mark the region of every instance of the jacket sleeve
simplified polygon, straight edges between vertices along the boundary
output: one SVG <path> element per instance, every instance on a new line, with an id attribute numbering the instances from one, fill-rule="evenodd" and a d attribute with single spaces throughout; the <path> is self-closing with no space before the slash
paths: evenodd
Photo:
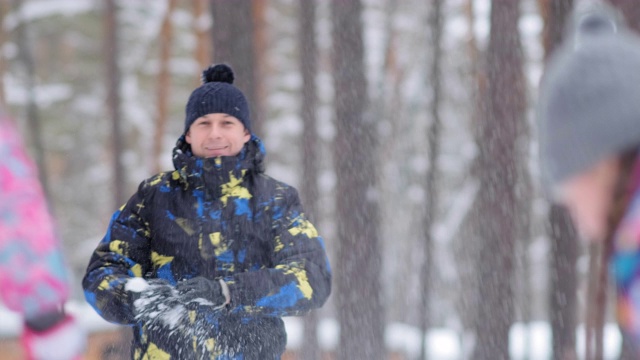
<path id="1" fill-rule="evenodd" d="M 38 178 L 36 167 L 26 152 L 15 127 L 0 113 L 0 298 L 9 309 L 22 313 L 27 318 L 38 316 L 56 309 L 67 300 L 69 292 L 68 274 L 59 243 L 55 233 L 53 219 L 49 212 L 44 194 Z"/>
<path id="2" fill-rule="evenodd" d="M 93 253 L 83 280 L 83 286 L 86 299 L 103 318 L 114 323 L 129 325 L 135 323 L 133 314 L 131 292 L 125 290 L 127 281 L 135 277 L 142 277 L 150 266 L 149 242 L 151 236 L 148 223 L 144 217 L 143 210 L 149 199 L 149 188 L 144 181 L 140 186 L 137 193 L 120 209 L 113 214 L 106 234 Z"/>
<path id="3" fill-rule="evenodd" d="M 312 309 L 322 306 L 331 292 L 331 271 L 323 240 L 318 234 L 316 229 L 303 213 L 299 198 L 295 189 L 289 188 L 283 198 L 283 206 L 274 208 L 274 222 L 276 229 L 276 236 L 272 239 L 274 267 L 240 273 L 225 279 L 230 289 L 232 312 L 246 312 L 260 315 L 279 316 L 300 315 Z"/>

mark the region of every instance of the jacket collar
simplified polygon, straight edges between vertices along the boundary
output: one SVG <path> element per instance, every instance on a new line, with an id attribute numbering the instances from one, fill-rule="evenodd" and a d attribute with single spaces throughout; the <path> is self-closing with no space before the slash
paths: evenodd
<path id="1" fill-rule="evenodd" d="M 183 134 L 178 140 L 173 150 L 173 163 L 185 188 L 201 190 L 206 194 L 219 197 L 223 187 L 236 186 L 242 183 L 245 178 L 254 174 L 264 172 L 264 159 L 266 152 L 262 142 L 257 136 L 253 135 L 237 156 L 226 156 L 210 158 L 202 158 L 194 156 Z"/>

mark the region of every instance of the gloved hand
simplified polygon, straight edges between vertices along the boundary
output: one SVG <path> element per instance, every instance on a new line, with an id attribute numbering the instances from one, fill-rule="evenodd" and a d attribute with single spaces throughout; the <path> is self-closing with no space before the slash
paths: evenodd
<path id="1" fill-rule="evenodd" d="M 145 279 L 137 277 L 128 281 L 125 288 L 130 297 L 130 304 L 134 307 L 134 312 L 138 309 L 146 307 L 151 304 L 164 302 L 177 297 L 175 290 L 165 279 Z"/>
<path id="2" fill-rule="evenodd" d="M 40 318 L 29 319 L 25 322 L 24 329 L 21 336 L 21 341 L 25 350 L 28 360 L 80 360 L 86 348 L 86 333 L 72 316 L 63 314 L 61 311 L 58 319 L 53 323 L 50 322 L 55 318 L 48 314 Z"/>
<path id="3" fill-rule="evenodd" d="M 180 300 L 177 292 L 174 287 L 165 280 L 161 279 L 150 279 L 146 280 L 138 276 L 127 281 L 125 288 L 130 299 L 129 302 L 134 316 L 137 321 L 148 325 L 152 324 L 155 326 L 172 329 L 178 326 L 183 317 L 186 317 L 186 310 Z"/>
<path id="4" fill-rule="evenodd" d="M 201 276 L 183 281 L 177 284 L 176 288 L 182 300 L 186 303 L 198 303 L 202 305 L 210 305 L 217 309 L 226 306 L 230 301 L 230 297 L 228 287 L 223 280 L 210 280 Z"/>

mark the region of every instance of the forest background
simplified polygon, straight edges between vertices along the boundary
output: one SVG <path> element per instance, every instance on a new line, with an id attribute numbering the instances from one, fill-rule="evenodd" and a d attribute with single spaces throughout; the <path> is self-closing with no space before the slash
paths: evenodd
<path id="1" fill-rule="evenodd" d="M 342 330 L 336 356 L 342 359 L 384 359 L 384 325 L 397 321 L 423 329 L 446 327 L 460 332 L 469 358 L 509 358 L 509 331 L 514 323 L 548 322 L 551 326 L 553 359 L 571 358 L 576 352 L 576 330 L 584 322 L 589 269 L 588 249 L 578 238 L 564 210 L 549 203 L 540 188 L 535 118 L 536 91 L 545 62 L 562 37 L 574 0 L 192 0 L 0 0 L 0 104 L 14 116 L 36 161 L 74 277 L 74 299 L 83 299 L 79 283 L 90 255 L 105 232 L 111 214 L 132 195 L 140 182 L 159 171 L 172 169 L 171 150 L 183 127 L 184 107 L 191 91 L 199 85 L 200 72 L 211 63 L 228 62 L 236 72 L 236 83 L 251 101 L 254 132 L 266 142 L 268 174 L 299 188 L 305 208 L 326 241 L 334 272 L 334 291 L 326 307 L 305 318 L 304 352 L 311 359 L 318 359 L 317 324 L 321 318 L 336 318 Z M 634 30 L 640 29 L 640 8 L 631 0 L 613 0 Z M 606 319 L 614 320 L 610 308 Z"/>

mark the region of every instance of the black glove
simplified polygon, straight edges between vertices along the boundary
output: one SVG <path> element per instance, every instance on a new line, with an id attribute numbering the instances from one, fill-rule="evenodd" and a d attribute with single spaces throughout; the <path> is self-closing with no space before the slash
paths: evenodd
<path id="1" fill-rule="evenodd" d="M 224 295 L 228 291 L 222 280 L 210 280 L 203 277 L 197 277 L 180 282 L 175 286 L 182 300 L 186 303 L 191 303 L 195 302 L 204 305 L 210 305 L 219 308 L 224 307 L 229 301 L 228 295 Z"/>

